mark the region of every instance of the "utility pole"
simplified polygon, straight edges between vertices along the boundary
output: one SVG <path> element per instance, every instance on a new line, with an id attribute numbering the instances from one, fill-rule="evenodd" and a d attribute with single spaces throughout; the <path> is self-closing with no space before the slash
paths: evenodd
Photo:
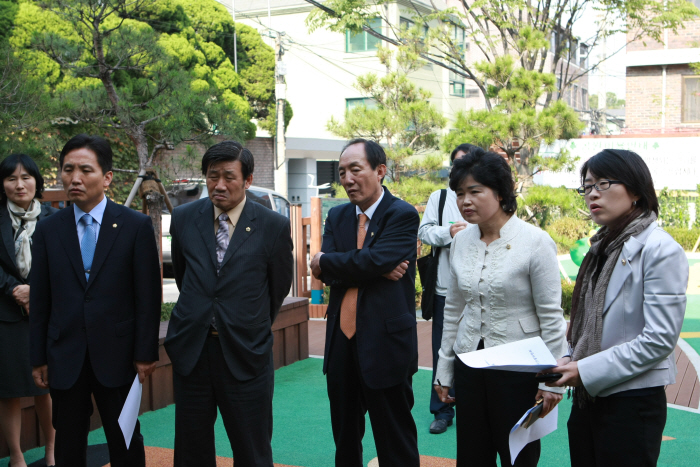
<path id="1" fill-rule="evenodd" d="M 287 198 L 288 194 L 288 167 L 286 159 L 285 130 L 285 126 L 284 117 L 286 86 L 284 78 L 286 74 L 286 66 L 282 59 L 284 52 L 282 41 L 283 32 L 278 32 L 275 41 L 276 69 L 276 84 L 275 88 L 276 106 L 276 152 L 274 172 L 274 180 L 275 190 Z"/>
<path id="2" fill-rule="evenodd" d="M 238 73 L 237 56 L 237 35 L 235 27 L 236 16 L 235 15 L 235 0 L 231 0 L 231 7 L 232 17 L 234 24 L 234 38 L 233 36 L 234 44 L 234 64 L 235 72 Z"/>

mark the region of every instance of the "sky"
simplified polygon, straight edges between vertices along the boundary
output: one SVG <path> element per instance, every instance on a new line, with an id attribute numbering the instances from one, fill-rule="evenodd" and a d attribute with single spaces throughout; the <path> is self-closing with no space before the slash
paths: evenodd
<path id="1" fill-rule="evenodd" d="M 619 33 L 607 38 L 605 46 L 600 45 L 594 48 L 589 56 L 589 62 L 594 63 L 600 60 L 604 53 L 612 54 L 619 50 L 613 57 L 605 61 L 600 68 L 589 73 L 589 86 L 588 91 L 589 95 L 598 94 L 603 85 L 605 92 L 614 92 L 618 98 L 625 98 L 625 47 L 626 38 L 625 34 Z M 584 41 L 594 36 L 597 30 L 596 21 L 597 12 L 593 12 L 592 8 L 588 8 L 581 19 L 574 26 L 574 34 Z"/>

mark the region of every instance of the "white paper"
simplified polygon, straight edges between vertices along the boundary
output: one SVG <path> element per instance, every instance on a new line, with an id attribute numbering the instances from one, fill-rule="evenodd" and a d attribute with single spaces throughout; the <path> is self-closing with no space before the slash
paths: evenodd
<path id="1" fill-rule="evenodd" d="M 125 439 L 127 449 L 129 448 L 132 438 L 139 413 L 142 394 L 142 385 L 137 374 L 129 392 L 118 420 L 121 429 Z"/>
<path id="2" fill-rule="evenodd" d="M 542 370 L 557 367 L 556 360 L 547 347 L 540 336 L 489 348 L 457 355 L 465 365 L 474 368 L 493 369 L 523 372 L 538 372 Z"/>
<path id="3" fill-rule="evenodd" d="M 509 443 L 511 460 L 511 464 L 515 464 L 515 461 L 518 455 L 527 444 L 533 441 L 538 440 L 549 434 L 557 429 L 558 413 L 558 406 L 556 406 L 548 415 L 543 418 L 538 420 L 528 428 L 521 426 L 528 415 L 535 407 L 529 409 L 515 425 L 512 429 L 509 438 Z"/>

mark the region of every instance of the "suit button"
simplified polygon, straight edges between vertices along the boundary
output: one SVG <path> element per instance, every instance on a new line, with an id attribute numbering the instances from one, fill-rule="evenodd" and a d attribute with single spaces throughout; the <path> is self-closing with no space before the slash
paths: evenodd
<path id="1" fill-rule="evenodd" d="M 218 303 L 219 301 L 218 297 L 216 297 L 215 296 L 214 301 Z"/>
<path id="2" fill-rule="evenodd" d="M 90 296 L 86 296 L 85 298 L 85 302 L 90 302 L 91 298 Z"/>

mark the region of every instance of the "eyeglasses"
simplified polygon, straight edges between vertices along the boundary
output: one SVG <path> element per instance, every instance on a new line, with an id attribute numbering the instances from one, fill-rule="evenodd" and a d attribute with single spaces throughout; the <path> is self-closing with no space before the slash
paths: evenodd
<path id="1" fill-rule="evenodd" d="M 615 180 L 600 180 L 598 183 L 590 185 L 583 185 L 577 188 L 577 192 L 582 196 L 584 196 L 591 193 L 593 186 L 598 192 L 607 190 L 614 184 L 622 184 L 623 182 Z"/>

